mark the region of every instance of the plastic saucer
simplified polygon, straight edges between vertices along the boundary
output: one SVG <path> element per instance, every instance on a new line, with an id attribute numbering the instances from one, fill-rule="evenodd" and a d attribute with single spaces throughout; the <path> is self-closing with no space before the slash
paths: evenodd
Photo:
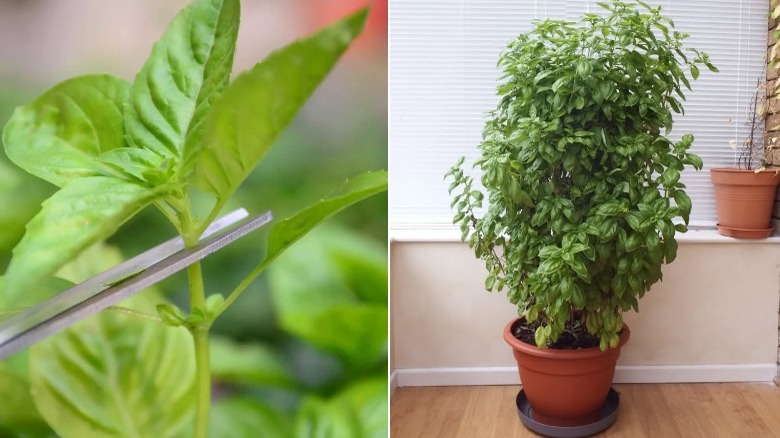
<path id="1" fill-rule="evenodd" d="M 579 426 L 566 427 L 546 425 L 538 422 L 533 419 L 532 409 L 522 388 L 518 394 L 516 400 L 517 409 L 520 419 L 527 428 L 539 434 L 553 438 L 576 438 L 590 436 L 605 430 L 615 422 L 620 401 L 618 392 L 611 388 L 602 407 L 599 420 L 593 423 Z"/>

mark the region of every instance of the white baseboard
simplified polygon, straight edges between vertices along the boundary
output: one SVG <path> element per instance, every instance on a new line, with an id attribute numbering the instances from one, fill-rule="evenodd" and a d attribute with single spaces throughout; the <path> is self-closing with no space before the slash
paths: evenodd
<path id="1" fill-rule="evenodd" d="M 397 369 L 397 387 L 418 386 L 451 386 L 474 385 L 511 385 L 520 383 L 517 368 L 513 367 L 476 367 L 472 368 L 441 368 L 419 369 Z"/>
<path id="2" fill-rule="evenodd" d="M 393 370 L 390 374 L 389 383 L 389 388 L 390 398 L 394 397 L 395 392 L 398 387 L 398 374 L 396 370 Z"/>
<path id="3" fill-rule="evenodd" d="M 706 382 L 771 382 L 778 372 L 777 363 L 769 364 L 719 365 L 630 366 L 617 366 L 614 380 L 615 383 L 683 383 Z M 391 375 L 391 395 L 396 387 L 419 386 L 455 386 L 478 385 L 515 385 L 521 383 L 516 367 L 473 367 L 466 368 L 397 369 Z"/>
<path id="4" fill-rule="evenodd" d="M 691 365 L 669 366 L 617 366 L 615 376 L 614 383 L 694 383 L 717 382 L 771 382 L 778 369 L 776 362 L 767 364 L 717 365 Z"/>

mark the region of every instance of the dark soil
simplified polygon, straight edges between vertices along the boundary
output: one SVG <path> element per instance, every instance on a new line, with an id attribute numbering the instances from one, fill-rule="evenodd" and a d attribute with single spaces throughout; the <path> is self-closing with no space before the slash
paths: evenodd
<path id="1" fill-rule="evenodd" d="M 575 314 L 573 318 L 565 325 L 563 334 L 554 344 L 548 344 L 547 348 L 570 350 L 597 347 L 600 345 L 600 339 L 590 334 L 580 322 L 580 314 Z M 535 337 L 535 331 L 540 325 L 539 319 L 530 325 L 522 318 L 519 323 L 515 324 L 512 328 L 515 337 L 525 343 L 536 346 Z"/>

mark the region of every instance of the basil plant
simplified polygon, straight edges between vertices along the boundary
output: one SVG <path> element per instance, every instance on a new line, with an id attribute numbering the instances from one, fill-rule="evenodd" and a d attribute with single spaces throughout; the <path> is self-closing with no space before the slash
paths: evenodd
<path id="1" fill-rule="evenodd" d="M 308 37 L 277 50 L 248 71 L 231 79 L 240 15 L 240 0 L 195 0 L 175 17 L 132 83 L 108 74 L 85 75 L 61 82 L 28 105 L 17 108 L 2 133 L 6 152 L 13 164 L 59 187 L 28 224 L 0 284 L 0 312 L 13 313 L 61 291 L 63 269 L 88 249 L 114 234 L 122 224 L 148 206 L 158 209 L 178 231 L 188 248 L 195 245 L 208 227 L 363 28 L 368 12 L 365 8 Z M 122 315 L 112 318 L 101 315 L 33 347 L 27 356 L 8 363 L 8 368 L 29 360 L 30 391 L 16 391 L 18 397 L 34 401 L 35 408 L 59 437 L 143 436 L 206 436 L 209 430 L 210 380 L 209 327 L 285 249 L 328 217 L 361 200 L 387 190 L 386 171 L 360 174 L 326 197 L 289 218 L 276 222 L 269 232 L 266 257 L 231 291 L 205 291 L 200 262 L 188 268 L 190 307 L 184 310 L 157 295 L 128 301 Z"/>
<path id="2" fill-rule="evenodd" d="M 687 35 L 676 30 L 673 21 L 661 15 L 660 7 L 616 1 L 599 4 L 605 11 L 601 14 L 586 14 L 577 22 L 551 20 L 535 21 L 531 30 L 511 41 L 497 63 L 504 72 L 498 90 L 500 101 L 486 122 L 475 166 L 481 174 L 480 188 L 463 169 L 463 157 L 448 173 L 455 220 L 476 256 L 484 261 L 488 273 L 484 284 L 487 290 L 505 290 L 531 329 L 537 347 L 555 347 L 565 333 L 578 340 L 589 335 L 602 350 L 618 346 L 623 311 L 638 310 L 638 301 L 662 276 L 661 265 L 675 260 L 678 246 L 674 235 L 686 231 L 692 204 L 679 177 L 686 164 L 700 171 L 703 161 L 690 151 L 694 136 L 685 133 L 677 142 L 668 138 L 675 114 L 684 114 L 685 90 L 691 90 L 690 79 L 698 79 L 702 65 L 717 73 L 706 53 L 682 45 Z"/>

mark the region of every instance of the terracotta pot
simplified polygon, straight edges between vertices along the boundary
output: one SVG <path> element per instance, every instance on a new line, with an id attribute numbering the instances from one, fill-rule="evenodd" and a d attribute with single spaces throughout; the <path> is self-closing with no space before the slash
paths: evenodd
<path id="1" fill-rule="evenodd" d="M 605 401 L 612 383 L 616 364 L 621 348 L 629 339 L 630 331 L 625 323 L 621 333 L 618 347 L 602 352 L 599 347 L 575 350 L 540 349 L 533 345 L 527 344 L 514 337 L 512 328 L 523 320 L 519 318 L 508 323 L 504 332 L 504 339 L 513 349 L 524 391 L 530 403 L 534 420 L 545 425 L 567 427 L 580 426 L 596 422 L 599 418 L 601 408 Z"/>
<path id="2" fill-rule="evenodd" d="M 720 234 L 738 238 L 765 238 L 773 231 L 770 224 L 776 189 L 780 179 L 780 174 L 773 170 L 765 170 L 757 173 L 752 170 L 747 170 L 727 168 L 710 169 L 710 176 L 715 188 L 718 228 Z"/>

